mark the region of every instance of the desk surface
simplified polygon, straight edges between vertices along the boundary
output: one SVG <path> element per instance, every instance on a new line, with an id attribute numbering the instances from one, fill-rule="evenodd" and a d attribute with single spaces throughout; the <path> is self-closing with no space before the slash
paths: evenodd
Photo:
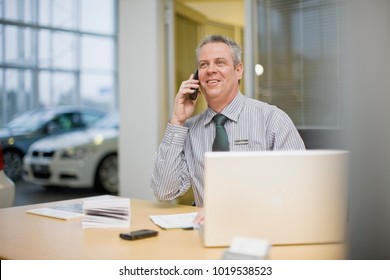
<path id="1" fill-rule="evenodd" d="M 161 202 L 157 202 L 134 199 L 130 199 L 131 212 L 132 216 L 131 227 L 127 229 L 82 229 L 82 218 L 65 221 L 26 213 L 27 209 L 55 206 L 81 202 L 86 198 L 0 209 L 0 259 L 10 259 L 29 260 L 36 259 L 77 260 L 86 259 L 90 260 L 97 259 L 136 259 L 140 260 L 161 259 L 191 259 L 195 260 L 210 259 L 220 259 L 225 248 L 205 248 L 202 244 L 198 230 L 163 230 L 158 227 L 149 219 L 149 215 L 175 214 L 179 213 L 194 212 L 194 207 Z M 314 259 L 344 259 L 346 255 L 345 244 L 327 244 L 325 245 L 273 246 L 270 251 L 270 259 L 297 259 L 301 260 Z M 121 240 L 118 233 L 145 228 L 159 230 L 158 237 L 132 241 Z M 100 196 L 87 199 L 103 198 Z"/>

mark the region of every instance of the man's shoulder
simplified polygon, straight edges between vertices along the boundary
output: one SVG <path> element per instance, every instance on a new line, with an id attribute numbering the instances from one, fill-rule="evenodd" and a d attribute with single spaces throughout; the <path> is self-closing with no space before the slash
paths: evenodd
<path id="1" fill-rule="evenodd" d="M 283 111 L 275 105 L 267 103 L 263 101 L 246 96 L 245 97 L 245 104 L 248 109 L 257 110 L 263 111 L 265 113 L 278 112 Z"/>

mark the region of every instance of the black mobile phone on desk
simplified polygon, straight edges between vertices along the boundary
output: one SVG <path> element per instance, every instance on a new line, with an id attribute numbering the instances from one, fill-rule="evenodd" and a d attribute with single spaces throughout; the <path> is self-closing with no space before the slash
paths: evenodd
<path id="1" fill-rule="evenodd" d="M 189 98 L 192 100 L 196 100 L 197 98 L 199 89 L 197 88 L 193 88 L 194 92 L 190 94 L 189 93 Z M 196 70 L 194 74 L 193 79 L 198 80 L 198 70 Z"/>
<path id="2" fill-rule="evenodd" d="M 158 231 L 147 229 L 141 229 L 143 230 L 130 231 L 132 232 L 124 233 L 120 233 L 120 238 L 127 240 L 136 240 L 151 237 L 157 236 L 158 235 Z"/>

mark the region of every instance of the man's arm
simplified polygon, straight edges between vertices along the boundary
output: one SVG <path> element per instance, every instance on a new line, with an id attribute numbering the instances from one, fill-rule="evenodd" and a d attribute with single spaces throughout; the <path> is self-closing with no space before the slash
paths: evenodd
<path id="1" fill-rule="evenodd" d="M 268 136 L 269 145 L 271 148 L 271 150 L 306 150 L 305 145 L 299 133 L 294 124 L 288 115 L 284 111 L 277 109 L 277 113 L 272 118 L 270 124 L 270 133 Z"/>
<path id="2" fill-rule="evenodd" d="M 160 145 L 156 154 L 151 180 L 151 187 L 157 199 L 162 200 L 172 200 L 184 194 L 189 188 L 191 186 L 188 168 L 184 155 L 184 150 L 185 140 L 187 136 L 188 128 L 180 126 L 175 126 L 171 124 L 168 124 L 162 143 Z"/>
<path id="3" fill-rule="evenodd" d="M 189 94 L 193 93 L 194 89 L 199 87 L 198 80 L 193 79 L 192 73 L 187 81 L 183 81 L 176 96 L 172 116 L 170 122 L 167 126 L 163 140 L 159 147 L 155 158 L 154 167 L 151 180 L 151 187 L 156 197 L 160 200 L 172 200 L 185 193 L 189 188 L 191 184 L 187 163 L 184 154 L 185 141 L 188 133 L 188 128 L 184 126 L 186 120 L 191 117 L 197 101 L 189 99 Z"/>

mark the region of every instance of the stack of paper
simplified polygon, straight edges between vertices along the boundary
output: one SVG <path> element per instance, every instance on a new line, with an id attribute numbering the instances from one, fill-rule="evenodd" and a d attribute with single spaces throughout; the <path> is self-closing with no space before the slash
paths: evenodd
<path id="1" fill-rule="evenodd" d="M 83 217 L 85 215 L 81 212 L 67 210 L 65 206 L 60 209 L 58 209 L 54 207 L 48 207 L 46 208 L 30 209 L 26 210 L 27 213 L 32 214 L 54 218 L 65 220 L 69 220 L 71 219 Z"/>
<path id="2" fill-rule="evenodd" d="M 71 220 L 69 219 L 79 218 L 84 216 L 82 209 L 82 204 L 80 203 L 77 203 L 73 204 L 68 204 L 50 207 L 31 209 L 26 210 L 27 213 L 32 214 L 54 218 L 65 220 Z"/>
<path id="3" fill-rule="evenodd" d="M 114 198 L 116 199 L 108 198 L 110 199 L 96 200 L 88 200 L 84 201 L 83 206 L 84 217 L 82 222 L 83 228 L 129 228 L 131 219 L 130 208 L 130 200 L 127 198 Z"/>

